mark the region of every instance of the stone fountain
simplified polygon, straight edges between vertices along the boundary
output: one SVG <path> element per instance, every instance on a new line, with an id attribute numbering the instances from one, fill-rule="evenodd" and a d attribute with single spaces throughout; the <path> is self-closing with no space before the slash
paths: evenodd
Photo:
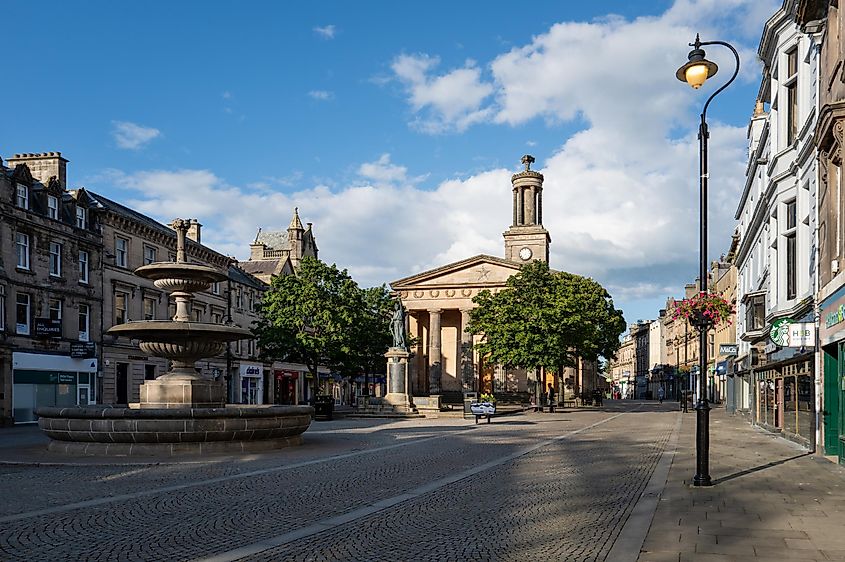
<path id="1" fill-rule="evenodd" d="M 111 327 L 106 333 L 138 340 L 140 349 L 151 356 L 167 358 L 172 362 L 170 370 L 151 381 L 145 381 L 140 388 L 140 401 L 136 407 L 122 408 L 95 406 L 62 408 L 46 407 L 37 409 L 39 427 L 51 438 L 48 450 L 74 454 L 155 455 L 172 455 L 188 453 L 258 451 L 302 443 L 301 434 L 309 427 L 313 412 L 311 406 L 254 406 L 226 405 L 226 383 L 203 378 L 194 367 L 197 360 L 217 355 L 225 349 L 226 343 L 253 337 L 249 330 L 234 326 L 189 321 L 194 293 L 206 290 L 214 283 L 227 279 L 227 273 L 211 267 L 187 262 L 186 237 L 190 222 L 177 218 L 171 225 L 177 233 L 177 253 L 175 262 L 158 262 L 138 268 L 134 274 L 153 281 L 156 287 L 172 295 L 176 305 L 176 313 L 172 320 L 135 321 Z"/>

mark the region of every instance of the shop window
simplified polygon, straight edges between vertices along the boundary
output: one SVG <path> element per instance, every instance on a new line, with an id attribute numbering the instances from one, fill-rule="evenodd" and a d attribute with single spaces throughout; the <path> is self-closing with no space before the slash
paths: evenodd
<path id="1" fill-rule="evenodd" d="M 120 292 L 116 292 L 114 296 L 114 309 L 115 325 L 126 323 L 128 321 L 127 306 L 129 295 L 126 293 Z"/>
<path id="2" fill-rule="evenodd" d="M 47 203 L 48 217 L 57 221 L 59 217 L 58 204 L 58 198 L 52 195 L 47 195 Z"/>
<path id="3" fill-rule="evenodd" d="M 813 377 L 806 375 L 801 375 L 797 377 L 797 433 L 808 440 L 812 440 L 814 433 L 814 388 Z"/>
<path id="4" fill-rule="evenodd" d="M 795 376 L 783 377 L 783 407 L 784 411 L 783 420 L 783 428 L 786 433 L 798 434 L 797 421 L 797 385 Z"/>
<path id="5" fill-rule="evenodd" d="M 144 320 L 156 320 L 156 307 L 157 303 L 156 298 L 152 297 L 144 297 Z"/>
<path id="6" fill-rule="evenodd" d="M 119 267 L 127 267 L 128 259 L 127 261 L 128 245 L 128 240 L 120 237 L 116 237 L 115 242 L 115 265 Z"/>
<path id="7" fill-rule="evenodd" d="M 29 270 L 30 268 L 30 240 L 28 234 L 20 233 L 16 233 L 16 256 L 17 258 L 16 267 L 20 269 Z"/>
<path id="8" fill-rule="evenodd" d="M 62 245 L 56 242 L 50 242 L 49 249 L 49 274 L 52 276 L 61 276 L 61 267 Z"/>
<path id="9" fill-rule="evenodd" d="M 16 189 L 16 204 L 19 208 L 27 210 L 29 209 L 29 191 L 28 187 L 22 184 L 17 184 Z"/>
<path id="10" fill-rule="evenodd" d="M 20 335 L 30 335 L 31 317 L 31 298 L 29 294 L 23 293 L 17 293 L 16 298 L 16 333 Z"/>
<path id="11" fill-rule="evenodd" d="M 89 253 L 84 250 L 80 250 L 78 255 L 79 277 L 79 282 L 82 283 L 87 284 L 89 279 Z"/>
<path id="12" fill-rule="evenodd" d="M 87 211 L 84 207 L 76 206 L 76 227 L 82 229 L 86 229 L 87 217 Z"/>
<path id="13" fill-rule="evenodd" d="M 79 333 L 78 337 L 79 341 L 89 341 L 90 317 L 90 308 L 88 304 L 78 304 L 78 327 Z"/>

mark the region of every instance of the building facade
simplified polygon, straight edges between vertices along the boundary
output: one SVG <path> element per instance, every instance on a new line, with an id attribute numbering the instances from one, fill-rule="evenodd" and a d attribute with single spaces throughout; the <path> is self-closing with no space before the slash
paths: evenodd
<path id="1" fill-rule="evenodd" d="M 96 218 L 90 211 L 91 199 L 86 190 L 67 191 L 67 160 L 58 152 L 17 154 L 4 165 L 0 162 L 0 424 L 33 422 L 34 408 L 41 406 L 67 406 L 92 404 L 99 400 L 99 352 L 102 314 L 101 271 L 103 244 Z"/>

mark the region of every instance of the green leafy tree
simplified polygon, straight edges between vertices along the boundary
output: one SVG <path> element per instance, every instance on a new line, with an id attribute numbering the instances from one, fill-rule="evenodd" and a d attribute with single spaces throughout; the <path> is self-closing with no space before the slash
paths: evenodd
<path id="1" fill-rule="evenodd" d="M 295 275 L 277 277 L 273 279 L 270 290 L 264 296 L 261 307 L 262 317 L 253 330 L 265 357 L 301 362 L 307 367 L 312 378 L 313 396 L 318 392 L 318 367 L 322 365 L 334 368 L 350 365 L 349 357 L 357 343 L 352 335 L 357 329 L 356 322 L 360 320 L 362 300 L 360 288 L 346 271 L 312 258 L 304 257 Z"/>
<path id="2" fill-rule="evenodd" d="M 390 323 L 393 307 L 396 301 L 390 294 L 388 289 L 383 285 L 382 286 L 363 289 L 360 294 L 361 300 L 360 315 L 352 335 L 354 339 L 351 356 L 351 362 L 356 372 L 364 375 L 366 392 L 369 392 L 369 374 L 374 373 L 386 373 L 386 360 L 384 354 L 392 342 Z"/>
<path id="3" fill-rule="evenodd" d="M 483 341 L 477 346 L 478 352 L 492 362 L 506 366 L 530 369 L 545 368 L 561 372 L 563 367 L 575 366 L 578 357 L 589 360 L 614 357 L 619 345 L 619 337 L 626 328 L 622 312 L 614 307 L 613 302 L 606 290 L 594 280 L 569 273 L 551 271 L 545 262 L 535 261 L 523 266 L 519 272 L 508 279 L 506 288 L 496 294 L 486 290 L 478 294 L 473 300 L 478 306 L 471 311 L 467 332 L 474 334 L 484 334 Z"/>

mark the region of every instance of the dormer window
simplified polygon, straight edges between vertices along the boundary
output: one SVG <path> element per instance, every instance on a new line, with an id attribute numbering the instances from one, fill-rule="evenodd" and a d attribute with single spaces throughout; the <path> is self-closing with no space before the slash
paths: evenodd
<path id="1" fill-rule="evenodd" d="M 82 229 L 86 228 L 87 218 L 87 211 L 84 207 L 76 206 L 76 227 Z"/>
<path id="2" fill-rule="evenodd" d="M 16 205 L 20 208 L 27 210 L 29 209 L 29 192 L 27 186 L 21 184 L 17 184 L 16 189 Z"/>
<path id="3" fill-rule="evenodd" d="M 59 217 L 58 210 L 58 198 L 52 195 L 47 195 L 47 205 L 48 217 L 57 221 Z"/>

